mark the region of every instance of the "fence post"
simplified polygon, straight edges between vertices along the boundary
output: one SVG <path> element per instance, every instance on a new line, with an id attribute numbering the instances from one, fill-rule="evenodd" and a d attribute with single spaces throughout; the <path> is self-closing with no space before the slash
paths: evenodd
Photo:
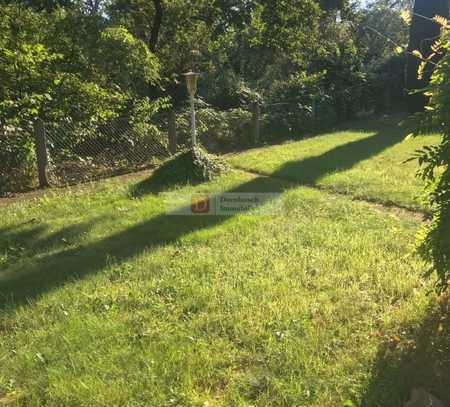
<path id="1" fill-rule="evenodd" d="M 258 145 L 260 138 L 260 115 L 261 111 L 260 106 L 258 102 L 254 102 L 252 106 L 253 114 L 253 131 L 254 143 Z"/>
<path id="2" fill-rule="evenodd" d="M 176 154 L 177 150 L 177 142 L 176 121 L 176 117 L 175 113 L 173 109 L 172 108 L 169 112 L 168 123 L 168 130 L 169 146 L 169 150 L 171 154 Z"/>
<path id="3" fill-rule="evenodd" d="M 315 96 L 313 96 L 312 103 L 312 128 L 314 132 L 316 130 L 317 116 L 317 100 Z"/>
<path id="4" fill-rule="evenodd" d="M 34 125 L 35 151 L 36 151 L 37 167 L 38 171 L 39 187 L 42 188 L 48 187 L 49 185 L 47 174 L 48 159 L 47 150 L 45 128 L 44 123 L 39 118 Z"/>

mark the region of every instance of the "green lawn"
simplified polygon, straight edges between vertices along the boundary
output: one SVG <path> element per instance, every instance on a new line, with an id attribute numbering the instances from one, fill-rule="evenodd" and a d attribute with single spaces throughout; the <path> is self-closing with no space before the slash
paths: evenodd
<path id="1" fill-rule="evenodd" d="M 177 189 L 179 193 L 236 191 L 279 192 L 283 209 L 275 216 L 257 216 L 247 213 L 232 217 L 177 217 L 164 215 L 163 197 L 142 189 L 138 195 L 134 185 L 142 180 L 123 182 L 119 179 L 101 182 L 87 188 L 48 192 L 44 197 L 0 209 L 0 405 L 37 406 L 317 406 L 400 406 L 411 388 L 420 385 L 450 403 L 450 329 L 429 292 L 432 283 L 422 279 L 423 265 L 412 252 L 420 219 L 400 211 L 386 211 L 377 206 L 274 178 L 234 171 L 210 183 Z M 258 150 L 232 159 L 250 162 L 253 153 L 271 157 L 272 169 L 280 178 L 281 155 L 292 161 L 294 148 L 312 156 L 325 152 L 340 142 L 335 134 L 327 141 L 324 137 L 304 142 Z M 341 133 L 347 141 L 363 139 L 360 133 Z M 412 179 L 409 170 L 400 166 L 396 171 L 405 179 Z"/>
<path id="2" fill-rule="evenodd" d="M 430 135 L 406 139 L 407 132 L 396 123 L 390 121 L 383 124 L 357 124 L 352 128 L 296 142 L 290 142 L 285 144 L 255 149 L 231 157 L 229 161 L 233 165 L 241 168 L 288 179 L 301 183 L 319 186 L 328 190 L 348 194 L 353 197 L 388 204 L 393 204 L 412 209 L 426 209 L 421 197 L 424 184 L 415 177 L 417 166 L 416 162 L 403 163 L 418 149 L 427 144 L 437 143 L 439 136 Z"/>

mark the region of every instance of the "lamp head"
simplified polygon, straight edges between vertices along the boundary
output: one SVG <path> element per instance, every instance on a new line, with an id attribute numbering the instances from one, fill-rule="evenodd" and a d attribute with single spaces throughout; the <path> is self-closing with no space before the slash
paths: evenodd
<path id="1" fill-rule="evenodd" d="M 199 73 L 190 71 L 190 72 L 184 74 L 185 78 L 186 78 L 186 82 L 189 95 L 193 97 L 195 94 L 197 90 L 197 81 L 200 74 Z"/>

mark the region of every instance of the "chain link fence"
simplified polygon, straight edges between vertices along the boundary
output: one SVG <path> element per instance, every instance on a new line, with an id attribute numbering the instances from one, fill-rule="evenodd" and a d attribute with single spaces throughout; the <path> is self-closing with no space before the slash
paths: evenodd
<path id="1" fill-rule="evenodd" d="M 115 119 L 100 123 L 80 123 L 70 120 L 53 123 L 35 122 L 34 133 L 23 137 L 31 139 L 24 144 L 31 145 L 33 160 L 26 173 L 16 174 L 8 164 L 2 171 L 3 185 L 0 181 L 0 194 L 6 195 L 31 188 L 48 186 L 61 187 L 138 171 L 155 167 L 178 150 L 190 146 L 190 113 L 186 106 L 177 111 L 167 110 L 152 118 L 152 123 L 133 123 L 127 118 Z M 245 149 L 268 141 L 267 132 L 279 135 L 284 127 L 290 130 L 293 124 L 289 122 L 284 124 L 283 120 L 291 116 L 304 125 L 310 118 L 306 117 L 298 106 L 292 107 L 289 103 L 265 104 L 253 103 L 225 110 L 219 110 L 198 100 L 197 107 L 197 132 L 199 141 L 209 152 L 220 153 Z M 277 128 L 271 126 L 274 120 Z M 23 182 L 15 181 L 23 178 Z M 23 162 L 22 157 L 18 161 Z"/>
<path id="2" fill-rule="evenodd" d="M 46 168 L 46 180 L 39 182 L 55 186 L 64 186 L 152 168 L 170 155 L 167 143 L 167 137 L 155 125 L 143 124 L 135 126 L 126 119 L 118 119 L 97 125 L 90 125 L 75 123 L 70 121 L 59 123 L 46 123 L 36 128 L 36 145 L 39 145 L 39 139 L 45 146 L 38 159 Z"/>
<path id="3" fill-rule="evenodd" d="M 55 123 L 35 122 L 34 129 L 0 128 L 0 197 L 37 187 L 53 186 L 60 187 L 138 171 L 155 167 L 179 149 L 190 146 L 190 115 L 188 105 L 176 110 L 163 110 L 145 122 L 134 123 L 130 118 L 114 118 L 104 122 L 80 123 L 69 119 Z M 268 102 L 251 102 L 227 109 L 218 109 L 199 99 L 196 104 L 197 116 L 197 134 L 199 142 L 210 152 L 221 153 L 240 150 L 263 144 L 269 144 L 289 138 L 298 138 L 310 135 L 335 122 L 338 116 L 326 100 L 307 94 L 294 99 L 274 98 Z M 10 140 L 20 141 L 15 146 Z"/>

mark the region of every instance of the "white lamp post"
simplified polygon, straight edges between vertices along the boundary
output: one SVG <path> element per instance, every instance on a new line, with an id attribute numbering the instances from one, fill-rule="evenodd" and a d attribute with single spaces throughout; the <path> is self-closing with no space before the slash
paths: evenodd
<path id="1" fill-rule="evenodd" d="M 197 81 L 200 73 L 193 72 L 191 71 L 183 75 L 187 78 L 186 79 L 187 88 L 190 98 L 191 120 L 191 130 L 192 146 L 195 147 L 197 143 L 196 136 L 196 128 L 195 105 L 195 96 L 197 89 Z"/>

